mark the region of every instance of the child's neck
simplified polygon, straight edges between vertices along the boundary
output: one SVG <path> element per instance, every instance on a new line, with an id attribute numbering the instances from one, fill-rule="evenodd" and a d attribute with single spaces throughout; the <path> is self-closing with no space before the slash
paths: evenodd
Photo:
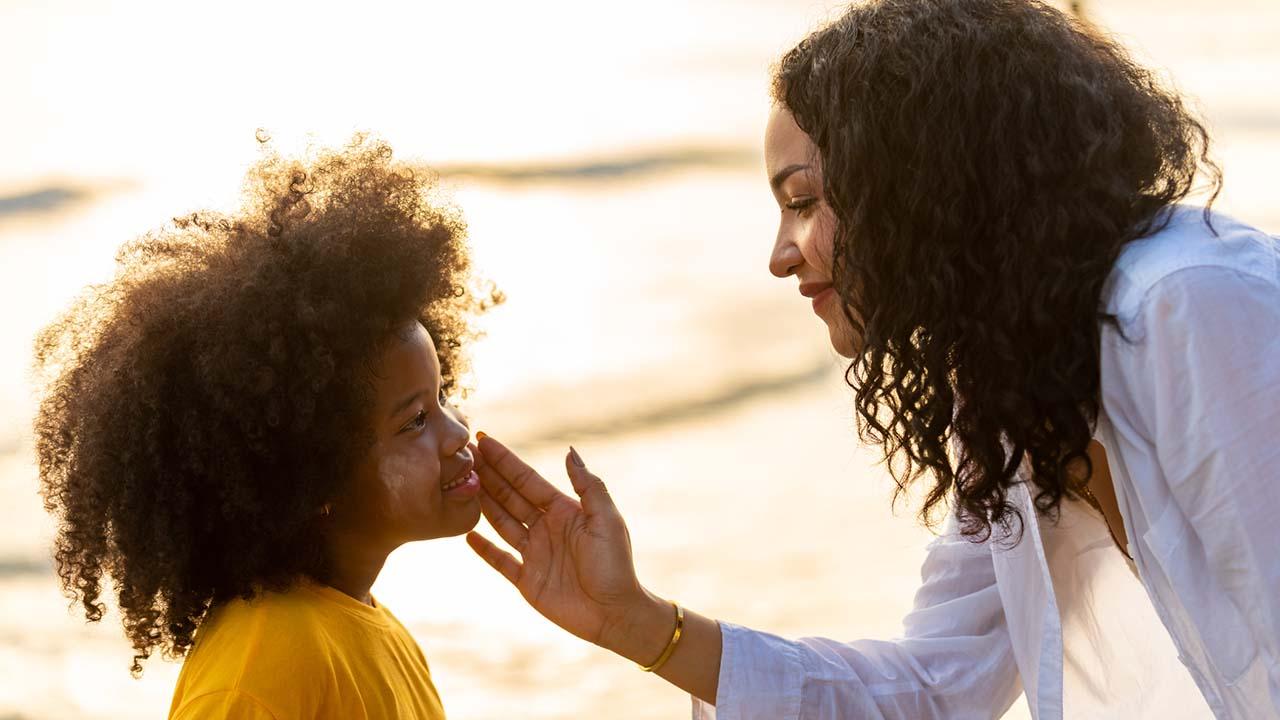
<path id="1" fill-rule="evenodd" d="M 377 578 L 390 551 L 384 549 L 371 547 L 353 538 L 344 538 L 339 535 L 331 538 L 326 556 L 328 566 L 323 577 L 318 580 L 367 605 L 373 605 L 370 589 Z"/>

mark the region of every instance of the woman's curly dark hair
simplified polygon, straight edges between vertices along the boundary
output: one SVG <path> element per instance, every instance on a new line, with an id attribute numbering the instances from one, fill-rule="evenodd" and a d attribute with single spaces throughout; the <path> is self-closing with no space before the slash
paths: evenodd
<path id="1" fill-rule="evenodd" d="M 92 622 L 103 618 L 103 577 L 110 576 L 134 654 L 133 674 L 157 647 L 168 657 L 182 657 L 212 604 L 283 587 L 324 569 L 319 508 L 338 494 L 372 440 L 370 368 L 395 330 L 417 317 L 436 342 L 447 390 L 463 370 L 462 341 L 470 336 L 469 319 L 492 299 L 471 283 L 463 220 L 454 210 L 433 200 L 434 175 L 392 160 L 388 145 L 358 137 L 349 146 L 290 160 L 269 152 L 249 174 L 242 206 L 234 214 L 196 213 L 121 247 L 115 279 L 90 289 L 37 339 L 36 368 L 44 387 L 34 429 L 44 505 L 60 520 L 55 552 L 62 587 Z"/>
<path id="2" fill-rule="evenodd" d="M 1024 457 L 1031 461 L 1037 510 L 1050 514 L 1079 487 L 1080 468 L 1093 472 L 1086 453 L 1099 409 L 1099 349 L 1103 286 L 1124 244 L 1159 229 L 1161 209 L 1186 197 L 1200 168 L 1206 171 L 1215 198 L 1222 176 L 1208 156 L 1209 134 L 1178 97 L 1101 32 L 1035 0 L 876 0 L 856 6 L 785 54 L 776 71 L 773 94 L 815 143 L 824 178 L 824 193 L 836 219 L 832 276 L 864 344 L 845 375 L 855 394 L 860 438 L 881 445 L 900 492 L 923 475 L 933 475 L 920 516 L 929 523 L 934 509 L 953 501 L 966 535 L 982 540 L 1019 517 L 1005 496 Z M 958 440 L 959 456 L 948 459 L 951 441 Z"/>

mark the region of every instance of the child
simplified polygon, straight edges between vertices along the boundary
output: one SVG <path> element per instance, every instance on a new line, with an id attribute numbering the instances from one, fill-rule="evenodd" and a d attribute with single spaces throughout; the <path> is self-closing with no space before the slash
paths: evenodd
<path id="1" fill-rule="evenodd" d="M 62 585 L 91 621 L 101 620 L 103 584 L 110 577 L 134 652 L 133 674 L 154 651 L 185 659 L 170 710 L 170 718 L 444 718 L 426 660 L 408 631 L 369 592 L 389 552 L 405 542 L 466 533 L 480 515 L 467 421 L 448 403 L 461 369 L 460 350 L 471 314 L 489 302 L 470 292 L 463 222 L 455 213 L 430 203 L 431 179 L 392 159 L 387 145 L 357 138 L 349 147 L 293 162 L 271 155 L 251 171 L 242 207 L 232 215 L 195 214 L 122 247 L 114 281 L 93 288 L 37 339 L 36 364 L 46 383 L 35 426 L 43 497 L 60 522 L 55 554 Z"/>

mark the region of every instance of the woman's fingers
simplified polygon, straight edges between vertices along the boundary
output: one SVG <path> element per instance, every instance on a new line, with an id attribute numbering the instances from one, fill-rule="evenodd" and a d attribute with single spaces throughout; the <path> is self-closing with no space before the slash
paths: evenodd
<path id="1" fill-rule="evenodd" d="M 466 538 L 469 546 L 484 560 L 514 585 L 518 585 L 518 581 L 521 565 L 513 556 L 495 545 L 477 532 L 472 531 L 468 533 Z"/>
<path id="2" fill-rule="evenodd" d="M 621 517 L 603 481 L 588 470 L 580 454 L 571 446 L 565 462 L 568 475 L 575 490 L 581 499 L 582 507 L 588 516 Z"/>
<path id="3" fill-rule="evenodd" d="M 528 540 L 528 532 L 525 525 L 512 516 L 508 511 L 486 492 L 482 492 L 479 497 L 482 513 L 502 538 L 512 547 L 523 554 Z"/>
<path id="4" fill-rule="evenodd" d="M 475 468 L 485 492 L 489 496 L 520 522 L 527 526 L 531 525 L 538 520 L 543 512 L 535 507 L 514 489 L 509 482 L 483 460 L 483 455 L 478 455 Z"/>
<path id="5" fill-rule="evenodd" d="M 537 508 L 545 509 L 558 499 L 569 499 L 511 451 L 490 436 L 485 435 L 479 438 L 479 446 L 485 464 L 509 483 L 511 487 L 532 505 Z"/>

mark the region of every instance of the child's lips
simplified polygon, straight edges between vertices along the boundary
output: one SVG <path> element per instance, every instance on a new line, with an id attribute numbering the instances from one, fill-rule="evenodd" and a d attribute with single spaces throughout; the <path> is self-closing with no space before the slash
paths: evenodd
<path id="1" fill-rule="evenodd" d="M 474 470 L 470 470 L 464 475 L 442 486 L 442 491 L 446 494 L 452 497 L 467 498 L 475 497 L 480 492 L 480 483 L 478 475 Z"/>

